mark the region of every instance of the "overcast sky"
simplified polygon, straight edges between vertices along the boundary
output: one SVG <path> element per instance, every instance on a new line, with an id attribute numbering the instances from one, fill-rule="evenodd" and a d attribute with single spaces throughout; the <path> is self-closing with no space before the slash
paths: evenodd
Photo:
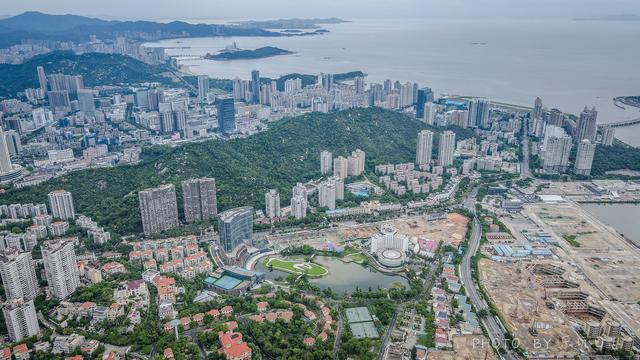
<path id="1" fill-rule="evenodd" d="M 614 15 L 629 13 L 640 15 L 640 0 L 169 0 L 1 0 L 0 15 L 14 15 L 29 10 L 60 14 L 69 13 L 90 16 L 136 19 L 199 18 L 270 18 L 293 17 L 326 17 L 333 16 L 346 18 L 419 17 L 582 17 Z"/>

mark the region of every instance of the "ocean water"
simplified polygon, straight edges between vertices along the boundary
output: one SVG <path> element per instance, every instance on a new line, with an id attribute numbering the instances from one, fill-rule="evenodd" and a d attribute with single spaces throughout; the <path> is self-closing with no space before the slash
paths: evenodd
<path id="1" fill-rule="evenodd" d="M 613 105 L 612 97 L 624 95 L 640 95 L 640 22 L 608 22 L 574 21 L 570 19 L 536 20 L 480 20 L 354 19 L 349 23 L 325 26 L 331 33 L 319 36 L 271 38 L 254 37 L 173 39 L 150 44 L 167 47 L 170 55 L 202 55 L 216 52 L 235 41 L 240 48 L 251 49 L 264 46 L 274 46 L 296 52 L 295 54 L 264 59 L 231 61 L 181 60 L 192 72 L 218 78 L 250 78 L 250 70 L 257 69 L 264 76 L 274 77 L 294 72 L 313 74 L 361 70 L 368 74 L 367 81 L 381 82 L 386 79 L 417 82 L 422 86 L 432 87 L 437 94 L 471 95 L 516 104 L 531 105 L 536 96 L 540 96 L 546 108 L 557 107 L 565 112 L 579 113 L 585 105 L 598 108 L 599 124 L 640 117 L 640 108 L 623 110 Z M 618 129 L 619 137 L 628 142 L 640 145 L 640 127 Z"/>

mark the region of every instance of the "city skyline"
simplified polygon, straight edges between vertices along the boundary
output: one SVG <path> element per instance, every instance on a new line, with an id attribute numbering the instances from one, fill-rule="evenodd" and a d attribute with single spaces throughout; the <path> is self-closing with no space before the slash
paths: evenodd
<path id="1" fill-rule="evenodd" d="M 234 18 L 272 19 L 286 17 L 337 17 L 366 18 L 423 17 L 430 18 L 445 17 L 456 18 L 489 17 L 546 18 L 556 18 L 593 17 L 640 13 L 640 4 L 632 0 L 615 0 L 611 1 L 599 0 L 572 0 L 564 1 L 559 5 L 557 1 L 547 0 L 540 1 L 524 0 L 513 1 L 503 0 L 474 1 L 468 0 L 447 1 L 443 0 L 419 0 L 383 1 L 347 0 L 341 2 L 340 12 L 317 2 L 280 0 L 272 1 L 267 8 L 260 6 L 261 2 L 256 0 L 243 0 L 234 2 L 190 0 L 183 1 L 180 8 L 150 0 L 139 1 L 134 5 L 123 0 L 117 0 L 107 3 L 92 2 L 88 3 L 77 0 L 64 0 L 53 3 L 29 0 L 5 4 L 1 15 L 15 15 L 27 11 L 38 11 L 55 14 L 72 14 L 121 20 L 144 19 L 150 20 L 183 19 L 195 20 L 212 19 L 224 20 Z M 367 12 L 360 11 L 367 4 Z M 202 15 L 210 10 L 211 15 Z"/>

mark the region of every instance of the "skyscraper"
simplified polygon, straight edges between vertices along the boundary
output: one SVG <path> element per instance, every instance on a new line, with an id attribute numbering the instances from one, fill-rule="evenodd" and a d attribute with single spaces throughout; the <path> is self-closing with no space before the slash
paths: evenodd
<path id="1" fill-rule="evenodd" d="M 139 203 L 144 234 L 148 236 L 159 233 L 163 231 L 171 229 L 179 225 L 175 186 L 171 184 L 167 184 L 154 188 L 150 188 L 139 192 Z"/>
<path id="2" fill-rule="evenodd" d="M 534 107 L 531 113 L 531 120 L 538 118 L 542 118 L 543 111 L 543 107 L 542 100 L 538 97 L 537 97 L 534 102 Z"/>
<path id="3" fill-rule="evenodd" d="M 490 120 L 489 116 L 490 110 L 490 102 L 486 100 L 482 99 L 472 99 L 469 104 L 469 115 L 468 119 L 469 123 L 469 127 L 481 127 L 486 128 L 490 127 Z"/>
<path id="4" fill-rule="evenodd" d="M 252 103 L 257 104 L 260 102 L 260 78 L 259 71 L 254 69 L 251 73 L 251 89 Z"/>
<path id="5" fill-rule="evenodd" d="M 61 239 L 45 241 L 42 246 L 42 256 L 49 290 L 52 296 L 58 299 L 65 299 L 75 291 L 80 284 L 79 272 L 74 247 L 74 238 L 67 238 Z"/>
<path id="6" fill-rule="evenodd" d="M 270 191 L 265 194 L 265 216 L 272 219 L 281 216 L 280 205 L 280 196 L 279 192 L 275 189 L 271 189 Z"/>
<path id="7" fill-rule="evenodd" d="M 549 173 L 558 173 L 566 172 L 569 162 L 569 158 L 572 146 L 572 139 L 567 135 L 563 135 L 559 136 L 552 136 L 546 139 L 546 145 L 543 154 L 543 171 Z"/>
<path id="8" fill-rule="evenodd" d="M 197 77 L 198 85 L 198 100 L 202 102 L 206 101 L 207 99 L 207 95 L 209 91 L 209 79 L 207 75 L 200 75 Z"/>
<path id="9" fill-rule="evenodd" d="M 55 190 L 49 193 L 48 196 L 51 213 L 54 218 L 58 218 L 64 220 L 71 219 L 75 218 L 75 213 L 72 194 L 70 192 L 60 189 L 59 190 Z"/>
<path id="10" fill-rule="evenodd" d="M 42 89 L 43 93 L 47 93 L 47 80 L 45 72 L 43 67 L 41 66 L 37 66 L 37 72 L 40 89 Z"/>
<path id="11" fill-rule="evenodd" d="M 431 102 L 427 102 L 429 103 L 425 104 L 424 111 L 424 115 L 422 119 L 427 125 L 434 125 L 437 112 L 438 112 L 438 106 Z"/>
<path id="12" fill-rule="evenodd" d="M 89 89 L 79 89 L 77 93 L 79 110 L 87 114 L 91 115 L 95 114 L 95 109 L 96 111 L 93 90 Z"/>
<path id="13" fill-rule="evenodd" d="M 222 134 L 227 135 L 231 134 L 236 131 L 235 110 L 234 98 L 227 98 L 225 99 L 218 99 L 217 102 L 218 129 Z"/>
<path id="14" fill-rule="evenodd" d="M 70 108 L 69 92 L 65 90 L 53 90 L 48 92 L 47 91 L 47 96 L 50 108 L 55 111 L 68 111 Z"/>
<path id="15" fill-rule="evenodd" d="M 323 175 L 331 172 L 332 168 L 332 161 L 333 161 L 331 152 L 325 150 L 321 152 L 320 157 L 320 170 Z"/>
<path id="16" fill-rule="evenodd" d="M 416 110 L 416 118 L 420 119 L 424 119 L 424 112 L 426 103 L 434 101 L 434 95 L 432 89 L 426 87 L 420 89 L 417 91 Z"/>
<path id="17" fill-rule="evenodd" d="M 612 146 L 614 141 L 615 132 L 615 128 L 614 128 L 610 126 L 603 126 L 602 129 L 602 133 L 601 144 L 605 146 Z"/>
<path id="18" fill-rule="evenodd" d="M 253 225 L 253 207 L 241 207 L 225 211 L 219 214 L 218 219 L 220 238 L 220 243 L 225 252 L 231 252 L 238 246 L 252 241 Z"/>
<path id="19" fill-rule="evenodd" d="M 347 171 L 349 176 L 359 176 L 364 172 L 365 168 L 365 152 L 359 149 L 353 151 L 351 155 L 347 158 L 348 167 Z"/>
<path id="20" fill-rule="evenodd" d="M 453 164 L 455 148 L 455 133 L 451 131 L 445 131 L 440 134 L 438 153 L 438 165 L 443 166 L 449 166 Z"/>
<path id="21" fill-rule="evenodd" d="M 293 196 L 291 199 L 291 216 L 295 217 L 297 219 L 301 219 L 306 217 L 307 207 L 308 206 L 307 201 L 304 196 L 296 195 L 298 196 Z"/>
<path id="22" fill-rule="evenodd" d="M 211 178 L 200 178 L 187 180 L 182 182 L 183 205 L 185 218 L 187 223 L 211 219 L 217 215 L 217 193 L 215 179 Z"/>
<path id="23" fill-rule="evenodd" d="M 7 331 L 11 341 L 16 342 L 21 341 L 22 339 L 37 335 L 40 331 L 40 330 L 34 304 L 32 299 L 28 300 L 20 298 L 10 300 L 4 304 L 3 309 L 2 308 Z"/>
<path id="24" fill-rule="evenodd" d="M 336 183 L 333 181 L 325 181 L 320 183 L 318 189 L 318 198 L 319 206 L 328 208 L 330 210 L 334 210 L 336 207 Z"/>
<path id="25" fill-rule="evenodd" d="M 418 133 L 417 141 L 416 158 L 416 164 L 421 165 L 429 164 L 432 160 L 433 138 L 433 132 L 429 130 L 423 130 Z"/>
<path id="26" fill-rule="evenodd" d="M 591 142 L 595 142 L 596 138 L 597 126 L 596 128 L 597 112 L 594 106 L 591 111 L 585 106 L 584 110 L 581 113 L 579 119 L 577 123 L 577 128 L 576 139 L 575 139 L 578 143 L 585 139 Z"/>
<path id="27" fill-rule="evenodd" d="M 300 183 L 298 183 L 293 187 L 292 192 L 292 196 L 300 196 L 304 198 L 306 200 L 308 199 L 308 195 L 307 190 L 304 184 Z"/>
<path id="28" fill-rule="evenodd" d="M 345 157 L 339 156 L 333 160 L 333 175 L 341 178 L 344 179 L 348 176 L 348 161 Z"/>
<path id="29" fill-rule="evenodd" d="M 28 300 L 35 298 L 38 293 L 39 287 L 38 281 L 36 276 L 34 263 L 30 252 L 20 252 L 15 249 L 6 249 L 0 253 L 0 273 L 4 287 L 6 299 L 23 298 Z"/>
<path id="30" fill-rule="evenodd" d="M 575 174 L 589 176 L 591 173 L 592 166 L 594 155 L 596 148 L 596 144 L 589 141 L 585 139 L 581 141 L 578 145 L 577 153 L 575 163 Z"/>
<path id="31" fill-rule="evenodd" d="M 13 169 L 12 162 L 11 162 L 9 149 L 7 143 L 7 139 L 4 132 L 0 126 L 0 174 L 5 173 L 11 172 Z"/>

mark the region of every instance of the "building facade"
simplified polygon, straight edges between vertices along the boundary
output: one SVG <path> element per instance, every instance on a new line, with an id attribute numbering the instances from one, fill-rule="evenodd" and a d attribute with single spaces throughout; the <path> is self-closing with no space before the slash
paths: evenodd
<path id="1" fill-rule="evenodd" d="M 74 239 L 69 238 L 45 241 L 42 247 L 42 256 L 48 285 L 50 293 L 54 298 L 61 299 L 65 299 L 75 291 L 80 284 L 79 272 L 74 247 Z"/>
<path id="2" fill-rule="evenodd" d="M 416 158 L 416 164 L 421 165 L 429 164 L 432 160 L 433 140 L 433 132 L 429 130 L 423 130 L 418 133 L 417 141 Z"/>
<path id="3" fill-rule="evenodd" d="M 6 299 L 23 298 L 27 300 L 34 299 L 37 295 L 39 290 L 39 286 L 35 271 L 35 266 L 30 252 L 20 252 L 14 249 L 8 249 L 0 252 L 0 274 L 4 286 Z"/>
<path id="4" fill-rule="evenodd" d="M 71 219 L 75 219 L 75 212 L 72 195 L 70 192 L 63 190 L 54 190 L 48 194 L 49 203 L 51 211 L 52 217 L 64 220 Z"/>
<path id="5" fill-rule="evenodd" d="M 190 223 L 214 218 L 217 214 L 217 192 L 215 179 L 211 178 L 200 178 L 187 180 L 182 182 L 183 205 L 185 218 L 186 222 Z"/>
<path id="6" fill-rule="evenodd" d="M 455 133 L 451 131 L 445 131 L 440 134 L 438 153 L 438 165 L 443 166 L 451 166 L 454 160 L 455 144 L 456 144 L 455 137 Z"/>
<path id="7" fill-rule="evenodd" d="M 139 192 L 139 203 L 144 234 L 148 236 L 167 230 L 174 228 L 179 225 L 175 185 L 169 184 L 154 188 L 146 189 Z"/>
<path id="8" fill-rule="evenodd" d="M 219 214 L 218 219 L 220 238 L 220 243 L 225 252 L 231 252 L 238 246 L 252 241 L 253 227 L 253 207 L 241 207 L 225 211 Z"/>

